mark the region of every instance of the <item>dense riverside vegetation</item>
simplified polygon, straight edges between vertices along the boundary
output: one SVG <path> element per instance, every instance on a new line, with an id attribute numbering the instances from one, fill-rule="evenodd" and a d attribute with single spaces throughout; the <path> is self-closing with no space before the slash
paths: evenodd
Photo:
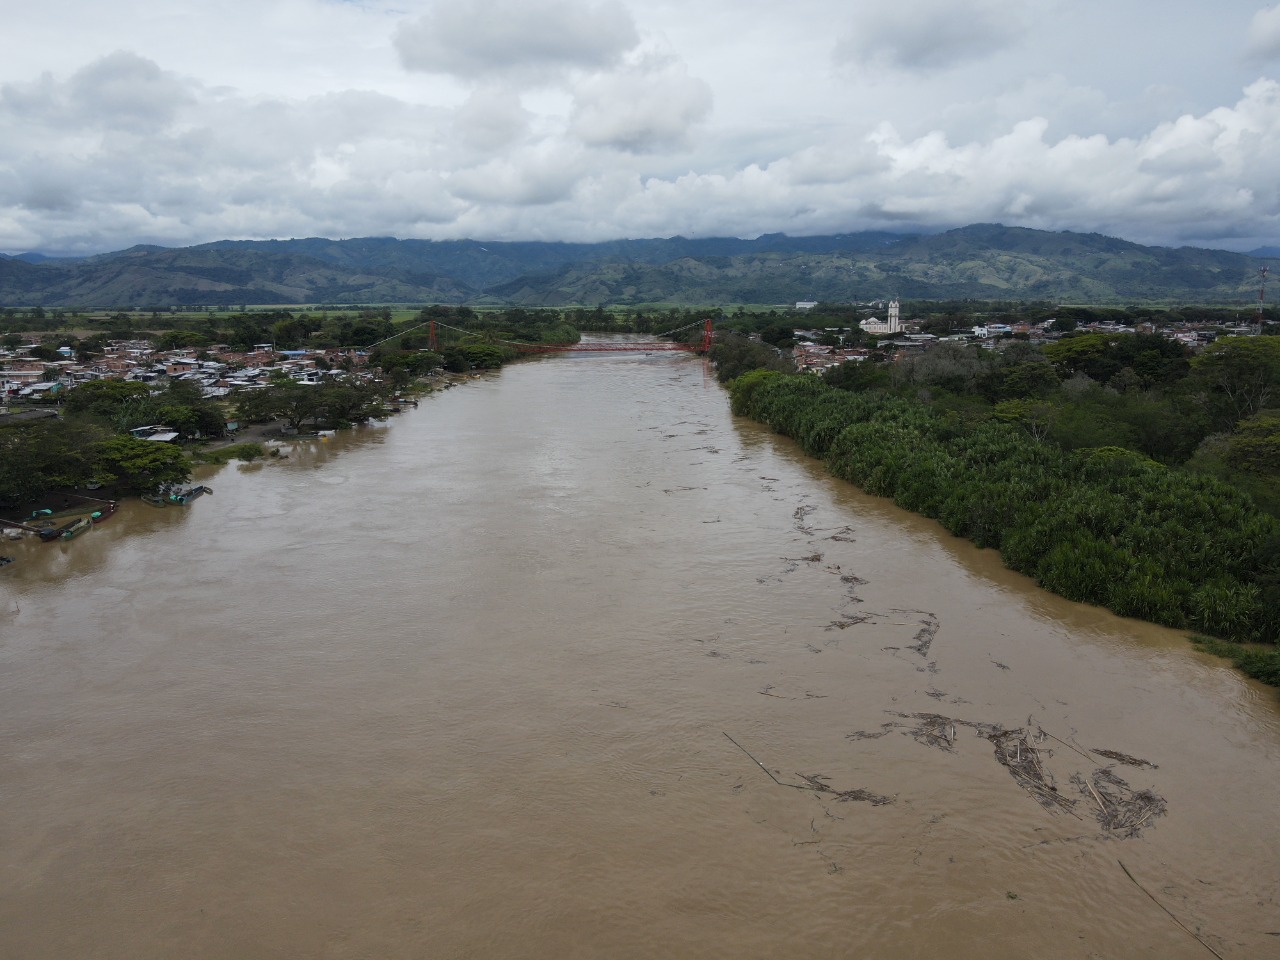
<path id="1" fill-rule="evenodd" d="M 867 359 L 828 370 L 825 382 L 849 391 L 882 393 L 908 399 L 971 424 L 992 418 L 1019 427 L 1033 439 L 1070 451 L 1112 446 L 1131 450 L 1157 462 L 1222 480 L 1250 496 L 1258 507 L 1280 519 L 1280 341 L 1280 336 L 1222 337 L 1198 353 L 1166 337 L 1135 333 L 1078 332 L 1041 346 L 1008 337 L 994 350 L 948 341 L 894 356 L 875 340 Z M 712 354 L 723 382 L 756 367 L 780 368 L 776 352 L 761 333 L 760 341 L 721 336 Z"/>
<path id="2" fill-rule="evenodd" d="M 175 379 L 159 390 L 142 383 L 105 379 L 80 385 L 66 393 L 60 415 L 36 419 L 12 418 L 0 423 L 0 505 L 12 506 L 36 500 L 55 490 L 66 490 L 87 484 L 105 485 L 122 494 L 136 494 L 153 490 L 158 484 L 184 482 L 190 476 L 190 464 L 180 447 L 133 438 L 128 431 L 144 425 L 164 423 L 184 438 L 224 436 L 226 419 L 218 403 L 205 397 L 196 385 Z"/>
<path id="3" fill-rule="evenodd" d="M 10 507 L 36 500 L 54 490 L 67 490 L 88 483 L 109 485 L 120 493 L 144 493 L 163 483 L 185 482 L 190 476 L 190 464 L 180 448 L 164 443 L 151 442 L 116 433 L 111 427 L 87 417 L 70 416 L 65 419 L 55 417 L 28 423 L 8 423 L 0 426 L 0 506 Z"/>
<path id="4" fill-rule="evenodd" d="M 1006 564 L 1066 598 L 1105 606 L 1118 613 L 1233 640 L 1275 643 L 1280 636 L 1280 521 L 1260 511 L 1249 497 L 1213 478 L 1172 469 L 1137 453 L 1114 446 L 1069 450 L 1038 440 L 1018 425 L 994 419 L 972 419 L 879 391 L 847 392 L 813 377 L 760 370 L 742 375 L 731 383 L 733 409 L 797 440 L 810 455 L 823 459 L 834 474 L 911 510 L 939 520 L 951 533 L 1000 550 Z"/>

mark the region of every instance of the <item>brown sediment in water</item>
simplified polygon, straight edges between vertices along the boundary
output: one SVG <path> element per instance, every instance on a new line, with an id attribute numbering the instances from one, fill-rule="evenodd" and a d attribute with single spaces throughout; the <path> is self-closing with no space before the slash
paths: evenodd
<path id="1" fill-rule="evenodd" d="M 1271 798 L 1280 772 L 1280 715 L 1273 695 L 1191 649 L 1180 635 L 1049 596 L 978 548 L 831 479 L 787 442 L 725 413 L 725 396 L 692 359 L 562 359 L 521 365 L 401 415 L 391 429 L 362 429 L 296 448 L 285 463 L 223 466 L 196 510 L 154 510 L 127 502 L 112 521 L 71 545 L 29 546 L 0 579 L 0 723 L 4 724 L 0 953 L 40 960 L 70 957 L 439 956 L 763 958 L 785 955 L 982 958 L 1199 955 L 1204 951 L 1117 868 L 1117 854 L 1158 901 L 1227 956 L 1267 956 L 1279 883 L 1271 854 L 1280 838 Z"/>

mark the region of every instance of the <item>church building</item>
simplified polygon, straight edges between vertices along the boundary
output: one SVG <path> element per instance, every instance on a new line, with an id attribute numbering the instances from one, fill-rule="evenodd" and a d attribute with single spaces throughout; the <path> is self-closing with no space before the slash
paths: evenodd
<path id="1" fill-rule="evenodd" d="M 888 304 L 888 315 L 886 320 L 882 321 L 874 317 L 869 318 L 861 322 L 860 326 L 863 331 L 870 334 L 885 335 L 899 334 L 902 330 L 899 301 L 895 299 Z"/>

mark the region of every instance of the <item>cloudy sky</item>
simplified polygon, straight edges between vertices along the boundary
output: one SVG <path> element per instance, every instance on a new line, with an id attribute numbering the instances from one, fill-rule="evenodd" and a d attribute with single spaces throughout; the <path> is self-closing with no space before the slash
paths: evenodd
<path id="1" fill-rule="evenodd" d="M 1099 232 L 1141 242 L 1244 250 L 1280 243 L 1280 3 L 1255 0 L 613 0 L 115 0 L 2 0 L 0 76 L 0 252 L 98 253 L 144 242 L 178 247 L 217 239 L 368 236 L 592 241 L 625 237 L 807 235 L 870 229 L 928 230 L 982 222 Z"/>

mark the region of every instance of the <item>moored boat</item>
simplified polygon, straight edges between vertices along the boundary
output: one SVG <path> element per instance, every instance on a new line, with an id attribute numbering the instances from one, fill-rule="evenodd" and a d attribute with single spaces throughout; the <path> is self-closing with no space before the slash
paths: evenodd
<path id="1" fill-rule="evenodd" d="M 169 501 L 181 505 L 187 505 L 193 500 L 206 493 L 212 495 L 213 491 L 210 487 L 203 485 L 199 485 L 191 487 L 178 489 L 169 494 Z"/>
<path id="2" fill-rule="evenodd" d="M 106 519 L 113 515 L 117 508 L 116 502 L 111 502 L 102 510 L 94 511 L 90 516 L 91 521 L 95 524 L 101 523 Z"/>
<path id="3" fill-rule="evenodd" d="M 84 532 L 92 527 L 92 523 L 90 519 L 82 516 L 63 527 L 61 535 L 62 539 L 69 540 Z"/>
<path id="4" fill-rule="evenodd" d="M 63 534 L 71 525 L 75 521 L 71 521 L 63 524 L 57 524 L 49 520 L 46 525 L 39 526 L 38 530 L 38 534 L 41 540 L 45 542 L 50 542 L 61 538 Z"/>

